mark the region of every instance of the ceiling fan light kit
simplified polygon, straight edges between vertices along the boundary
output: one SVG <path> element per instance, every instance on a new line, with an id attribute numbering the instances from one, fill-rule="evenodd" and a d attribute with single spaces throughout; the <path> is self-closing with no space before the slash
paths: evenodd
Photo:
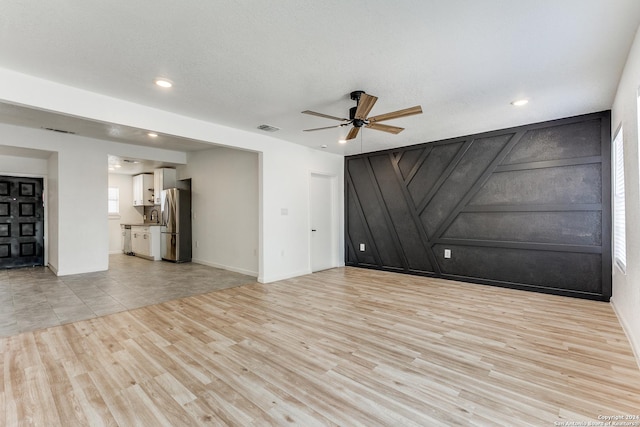
<path id="1" fill-rule="evenodd" d="M 343 122 L 340 125 L 309 129 L 303 131 L 315 131 L 353 125 L 345 139 L 346 141 L 356 138 L 361 127 L 365 127 L 376 130 L 394 134 L 400 133 L 404 128 L 382 124 L 379 122 L 423 113 L 420 105 L 404 109 L 371 117 L 367 117 L 378 99 L 378 97 L 366 94 L 363 90 L 351 91 L 350 98 L 355 101 L 357 105 L 349 109 L 349 118 L 342 118 L 312 111 L 308 110 L 303 111 L 302 113 Z"/>

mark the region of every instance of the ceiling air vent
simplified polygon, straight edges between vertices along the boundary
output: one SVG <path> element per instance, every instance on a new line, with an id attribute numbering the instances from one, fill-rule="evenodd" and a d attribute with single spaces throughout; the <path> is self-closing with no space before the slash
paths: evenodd
<path id="1" fill-rule="evenodd" d="M 69 134 L 76 134 L 75 132 L 69 131 L 64 130 L 60 129 L 46 127 L 43 129 L 47 130 L 60 133 Z"/>
<path id="2" fill-rule="evenodd" d="M 265 124 L 264 124 L 257 127 L 259 129 L 268 132 L 275 132 L 281 129 L 279 129 L 279 128 Z"/>

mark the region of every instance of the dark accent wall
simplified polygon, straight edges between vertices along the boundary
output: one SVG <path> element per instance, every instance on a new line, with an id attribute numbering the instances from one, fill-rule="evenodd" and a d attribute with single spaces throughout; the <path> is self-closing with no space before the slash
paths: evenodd
<path id="1" fill-rule="evenodd" d="M 597 113 L 396 149 L 346 157 L 345 164 L 346 265 L 356 266 L 502 286 L 570 296 L 608 301 L 611 295 L 610 142 L 610 111 Z M 451 249 L 451 259 L 444 258 L 445 249 Z"/>

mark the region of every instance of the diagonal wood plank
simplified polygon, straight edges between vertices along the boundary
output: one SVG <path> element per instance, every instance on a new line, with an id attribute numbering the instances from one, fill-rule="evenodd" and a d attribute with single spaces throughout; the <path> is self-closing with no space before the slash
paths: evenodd
<path id="1" fill-rule="evenodd" d="M 397 181 L 401 188 L 409 212 L 417 230 L 426 255 L 432 268 L 437 275 L 441 275 L 441 270 L 438 264 L 430 241 L 423 223 L 420 219 L 415 205 L 408 189 L 409 180 L 403 179 L 398 163 L 391 159 Z"/>
<path id="2" fill-rule="evenodd" d="M 372 233 L 365 216 L 362 208 L 361 203 L 353 182 L 350 172 L 347 170 L 345 170 L 345 174 L 347 179 L 347 189 L 350 193 L 353 198 L 359 218 L 363 227 L 368 240 L 372 249 L 372 253 L 377 265 L 381 267 L 382 263 L 381 258 L 375 241 L 373 237 Z M 351 247 L 355 248 L 352 241 L 349 240 Z"/>

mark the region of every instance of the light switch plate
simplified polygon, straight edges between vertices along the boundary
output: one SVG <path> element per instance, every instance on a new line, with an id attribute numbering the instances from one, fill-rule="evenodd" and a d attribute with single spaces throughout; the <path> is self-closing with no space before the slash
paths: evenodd
<path id="1" fill-rule="evenodd" d="M 360 245 L 360 251 L 365 251 L 365 245 L 366 244 L 362 243 Z"/>
<path id="2" fill-rule="evenodd" d="M 451 250 L 449 249 L 445 249 L 444 252 L 444 258 L 446 259 L 450 259 L 451 257 Z"/>

